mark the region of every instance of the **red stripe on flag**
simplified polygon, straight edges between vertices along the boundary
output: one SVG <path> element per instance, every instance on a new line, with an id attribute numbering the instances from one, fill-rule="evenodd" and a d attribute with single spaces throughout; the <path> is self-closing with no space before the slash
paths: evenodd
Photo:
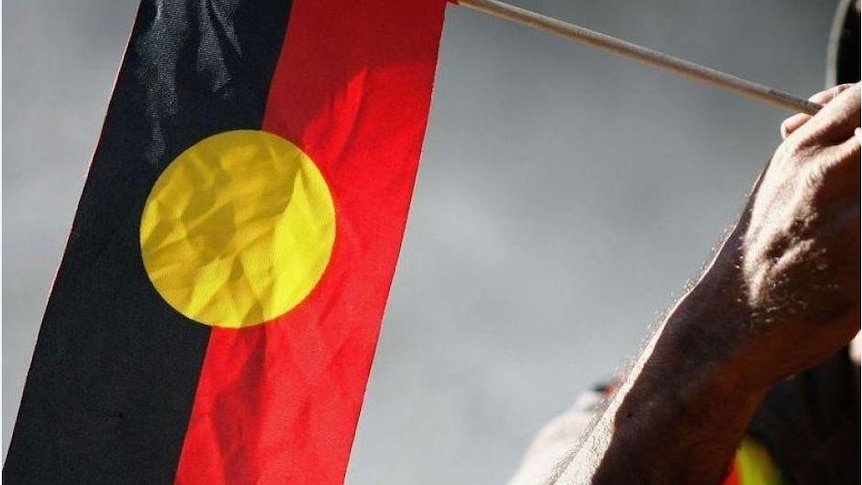
<path id="1" fill-rule="evenodd" d="M 295 0 L 288 31 L 271 87 L 263 128 L 296 143 L 316 162 L 330 186 L 336 208 L 337 232 L 332 258 L 321 281 L 304 302 L 284 316 L 261 326 L 238 330 L 214 329 L 211 334 L 176 478 L 179 484 L 337 484 L 343 481 L 385 305 L 403 234 L 429 109 L 445 0 L 413 0 L 406 2 L 386 0 Z"/>

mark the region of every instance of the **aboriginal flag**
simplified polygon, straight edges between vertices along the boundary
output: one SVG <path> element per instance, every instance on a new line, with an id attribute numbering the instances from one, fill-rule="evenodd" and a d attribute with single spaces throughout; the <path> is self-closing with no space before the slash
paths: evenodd
<path id="1" fill-rule="evenodd" d="M 385 304 L 400 247 L 428 114 L 445 0 L 144 0 L 139 10 L 65 252 L 45 314 L 3 474 L 7 484 L 338 484 L 343 480 Z"/>

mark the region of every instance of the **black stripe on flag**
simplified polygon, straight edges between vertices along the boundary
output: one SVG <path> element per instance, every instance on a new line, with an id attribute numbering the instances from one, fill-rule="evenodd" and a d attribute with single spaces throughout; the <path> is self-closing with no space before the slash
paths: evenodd
<path id="1" fill-rule="evenodd" d="M 3 473 L 6 484 L 172 484 L 209 335 L 209 328 L 193 322 L 171 309 L 154 290 L 143 268 L 139 245 L 139 225 L 144 204 L 154 181 L 177 155 L 203 138 L 229 129 L 260 129 L 272 74 L 279 56 L 290 9 L 289 0 L 144 0 L 141 4 L 65 252 L 44 317 Z"/>

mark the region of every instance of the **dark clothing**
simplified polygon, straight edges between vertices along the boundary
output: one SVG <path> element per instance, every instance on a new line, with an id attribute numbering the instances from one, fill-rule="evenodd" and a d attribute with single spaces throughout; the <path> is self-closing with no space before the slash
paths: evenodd
<path id="1" fill-rule="evenodd" d="M 845 350 L 820 365 L 776 385 L 759 408 L 749 428 L 749 435 L 766 445 L 781 470 L 785 482 L 789 485 L 856 485 L 860 482 L 860 418 L 858 366 L 853 364 Z"/>
<path id="2" fill-rule="evenodd" d="M 749 426 L 747 435 L 766 447 L 782 476 L 784 485 L 860 485 L 860 433 L 859 366 L 853 363 L 846 349 L 816 367 L 781 382 L 772 389 L 758 409 Z M 573 407 L 542 430 L 531 446 L 520 469 L 509 485 L 530 485 L 544 482 L 563 457 L 567 455 L 593 417 L 603 406 L 602 402 L 611 397 L 621 383 L 617 381 L 582 394 Z"/>

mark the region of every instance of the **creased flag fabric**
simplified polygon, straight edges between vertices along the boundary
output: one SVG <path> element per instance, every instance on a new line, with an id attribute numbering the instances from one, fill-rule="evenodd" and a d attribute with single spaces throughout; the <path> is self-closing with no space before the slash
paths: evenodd
<path id="1" fill-rule="evenodd" d="M 293 0 L 143 0 L 138 13 L 63 258 L 44 317 L 3 473 L 9 484 L 342 484 L 403 233 L 427 119 L 446 0 Z"/>

